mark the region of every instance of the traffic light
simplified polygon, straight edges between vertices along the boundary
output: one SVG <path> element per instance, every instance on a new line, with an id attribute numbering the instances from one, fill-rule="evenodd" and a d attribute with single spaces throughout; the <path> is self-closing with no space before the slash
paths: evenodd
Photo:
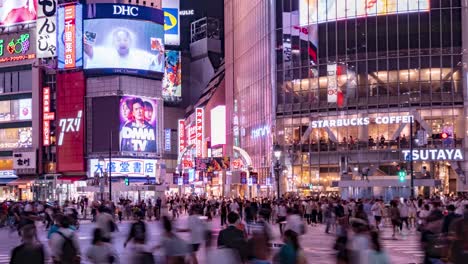
<path id="1" fill-rule="evenodd" d="M 444 132 L 440 134 L 440 137 L 443 139 L 447 139 L 449 136 L 449 134 L 445 132 Z"/>
<path id="2" fill-rule="evenodd" d="M 126 186 L 129 186 L 129 178 L 127 177 L 125 177 L 124 181 Z"/>
<path id="3" fill-rule="evenodd" d="M 400 182 L 404 182 L 406 178 L 406 172 L 405 170 L 402 170 L 398 171 L 399 180 Z"/>

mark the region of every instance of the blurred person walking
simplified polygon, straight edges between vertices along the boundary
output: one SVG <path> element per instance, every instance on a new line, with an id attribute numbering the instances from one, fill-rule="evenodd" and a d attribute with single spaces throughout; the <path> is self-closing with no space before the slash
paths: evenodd
<path id="1" fill-rule="evenodd" d="M 24 227 L 23 227 L 21 235 L 22 235 L 22 243 L 16 247 L 12 250 L 11 255 L 10 264 L 25 264 L 23 263 L 32 264 L 45 264 L 46 255 L 44 247 L 40 242 L 36 240 L 37 235 L 36 233 L 36 229 L 34 225 L 29 225 Z"/>
<path id="2" fill-rule="evenodd" d="M 120 263 L 118 254 L 112 244 L 105 242 L 102 236 L 102 231 L 96 228 L 93 232 L 93 236 L 92 245 L 88 248 L 86 252 L 86 256 L 89 261 L 94 264 L 116 264 Z"/>

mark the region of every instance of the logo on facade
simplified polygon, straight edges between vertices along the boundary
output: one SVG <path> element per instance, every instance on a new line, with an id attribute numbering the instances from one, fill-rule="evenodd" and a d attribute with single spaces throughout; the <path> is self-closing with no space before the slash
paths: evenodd
<path id="1" fill-rule="evenodd" d="M 82 115 L 82 110 L 78 111 L 77 116 L 76 118 L 64 118 L 59 120 L 60 133 L 58 143 L 59 147 L 63 144 L 63 140 L 65 135 L 65 133 L 79 132 L 80 128 L 81 121 Z"/>
<path id="2" fill-rule="evenodd" d="M 134 16 L 134 17 L 138 16 L 138 7 L 133 6 L 115 5 L 113 7 L 113 15 L 119 15 L 130 16 Z"/>
<path id="3" fill-rule="evenodd" d="M 410 150 L 402 150 L 403 155 L 405 160 L 409 161 L 412 159 L 413 161 L 426 160 L 432 160 L 447 161 L 464 160 L 463 153 L 461 149 L 418 149 L 412 151 L 412 155 L 410 157 Z"/>

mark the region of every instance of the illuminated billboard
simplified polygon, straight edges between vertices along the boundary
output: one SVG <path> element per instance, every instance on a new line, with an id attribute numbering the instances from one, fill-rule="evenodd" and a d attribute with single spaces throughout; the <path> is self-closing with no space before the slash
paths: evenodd
<path id="1" fill-rule="evenodd" d="M 157 151 L 156 139 L 157 115 L 157 100 L 143 97 L 122 97 L 120 101 L 120 147 L 121 151 L 138 152 L 151 152 L 153 153 Z"/>
<path id="2" fill-rule="evenodd" d="M 181 72 L 182 68 L 181 63 L 181 51 L 166 51 L 164 76 L 162 82 L 162 96 L 165 102 L 177 102 L 181 101 L 182 97 L 181 90 L 182 79 Z"/>
<path id="3" fill-rule="evenodd" d="M 32 127 L 24 127 L 22 128 L 8 128 L 0 129 L 0 138 L 2 139 L 0 142 L 0 150 L 6 150 L 22 148 L 32 148 Z"/>
<path id="4" fill-rule="evenodd" d="M 429 11 L 430 7 L 430 0 L 371 0 L 373 1 L 365 0 L 300 0 L 300 25 L 306 25 L 360 17 L 397 14 L 399 13 L 422 12 Z"/>
<path id="5" fill-rule="evenodd" d="M 148 176 L 153 178 L 156 176 L 157 160 L 148 159 L 128 158 L 112 158 L 111 163 L 106 159 L 100 162 L 99 159 L 90 159 L 89 169 L 88 174 L 89 177 L 94 177 L 95 173 L 99 175 L 104 172 L 108 172 L 111 171 L 113 177 L 123 176 L 134 177 L 144 177 Z"/>
<path id="6" fill-rule="evenodd" d="M 37 58 L 47 58 L 56 56 L 57 44 L 57 39 L 56 35 L 57 31 L 56 24 L 56 20 L 57 0 L 38 0 L 38 16 L 36 24 L 37 54 Z"/>
<path id="7" fill-rule="evenodd" d="M 85 170 L 84 165 L 84 108 L 85 86 L 85 79 L 83 71 L 78 72 L 62 73 L 57 74 L 57 111 L 56 124 L 58 124 L 56 133 L 57 135 L 57 172 L 79 172 Z"/>
<path id="8" fill-rule="evenodd" d="M 31 120 L 32 116 L 31 112 L 32 108 L 32 98 L 25 98 L 27 99 L 22 99 L 10 100 L 0 101 L 0 122 L 15 121 L 27 120 Z"/>
<path id="9" fill-rule="evenodd" d="M 2 0 L 0 7 L 0 26 L 10 26 L 15 24 L 31 22 L 35 21 L 37 17 L 37 1 L 33 0 Z"/>
<path id="10" fill-rule="evenodd" d="M 210 122 L 211 132 L 211 146 L 221 145 L 226 144 L 226 108 L 223 104 L 212 109 L 211 110 Z"/>
<path id="11" fill-rule="evenodd" d="M 5 34 L 0 37 L 0 63 L 13 62 L 27 60 L 35 58 L 35 34 L 31 34 L 28 32 L 20 32 L 22 33 Z"/>
<path id="12" fill-rule="evenodd" d="M 89 70 L 96 69 L 100 69 L 118 73 L 137 73 L 156 72 L 163 73 L 165 61 L 164 56 L 164 45 L 163 41 L 164 35 L 163 26 L 155 23 L 143 21 L 122 19 L 92 19 L 84 21 L 84 50 L 85 54 L 84 69 Z"/>
<path id="13" fill-rule="evenodd" d="M 58 31 L 57 39 L 58 45 L 58 69 L 72 69 L 83 66 L 83 48 L 81 38 L 82 40 L 82 6 L 78 4 L 76 5 L 69 5 L 63 6 L 58 9 L 58 18 L 57 16 Z"/>
<path id="14" fill-rule="evenodd" d="M 162 5 L 164 13 L 164 32 L 165 30 L 164 40 L 166 45 L 180 45 L 180 9 L 179 4 L 180 6 L 179 0 L 163 0 Z"/>

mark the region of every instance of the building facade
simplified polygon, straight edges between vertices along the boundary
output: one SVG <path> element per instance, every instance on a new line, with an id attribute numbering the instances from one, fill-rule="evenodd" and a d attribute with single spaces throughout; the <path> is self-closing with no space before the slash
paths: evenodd
<path id="1" fill-rule="evenodd" d="M 317 1 L 285 0 L 276 2 L 275 9 L 276 37 L 274 47 L 276 59 L 276 140 L 284 153 L 282 161 L 288 169 L 281 183 L 287 191 L 309 195 L 320 192 L 340 192 L 343 197 L 360 197 L 381 196 L 387 199 L 396 196 L 409 196 L 411 192 L 410 173 L 414 175 L 414 193 L 427 195 L 434 192 L 451 193 L 467 191 L 465 172 L 468 168 L 466 145 L 467 136 L 466 48 L 467 44 L 466 15 L 466 1 L 376 1 L 366 6 L 359 6 L 353 1 Z"/>

